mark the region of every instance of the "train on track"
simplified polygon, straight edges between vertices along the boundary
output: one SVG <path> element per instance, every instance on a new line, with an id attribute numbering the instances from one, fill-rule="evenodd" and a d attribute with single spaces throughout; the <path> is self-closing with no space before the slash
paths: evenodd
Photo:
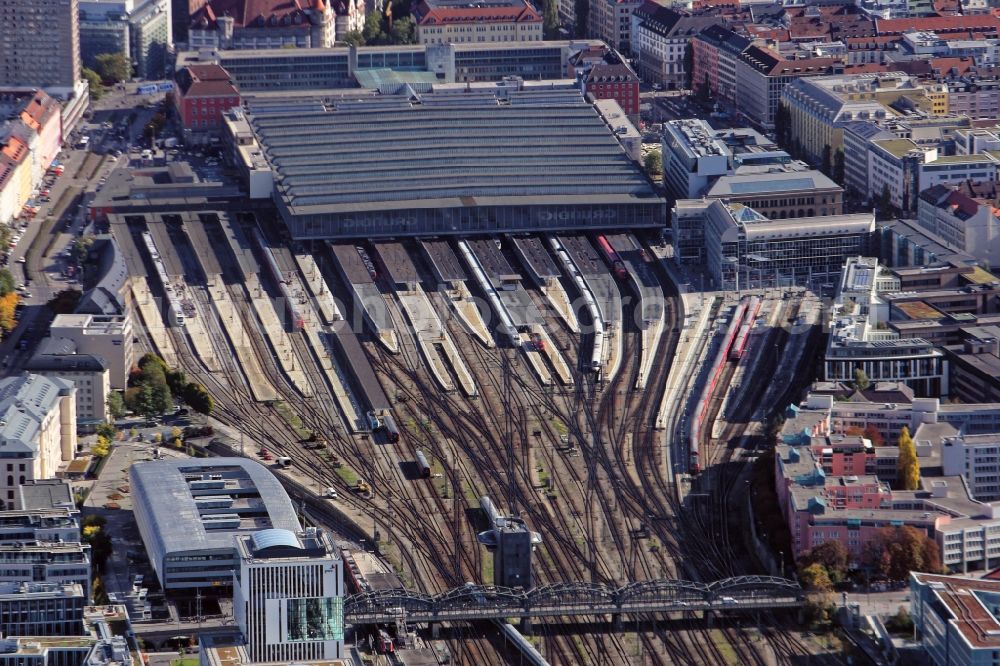
<path id="1" fill-rule="evenodd" d="M 738 360 L 742 358 L 748 345 L 750 334 L 755 323 L 761 307 L 762 301 L 760 297 L 755 296 L 750 299 L 743 323 L 735 340 L 730 351 L 729 359 L 734 360 Z"/>
<path id="2" fill-rule="evenodd" d="M 297 302 L 293 295 L 288 288 L 287 282 L 284 274 L 281 270 L 273 253 L 258 229 L 252 228 L 253 236 L 258 246 L 265 258 L 265 265 L 271 277 L 278 286 L 285 303 L 286 313 L 289 317 L 292 329 L 300 332 L 304 327 L 304 319 L 297 306 Z"/>
<path id="3" fill-rule="evenodd" d="M 430 478 L 431 474 L 431 469 L 425 456 L 421 450 L 416 450 L 415 455 L 416 463 L 420 478 Z"/>
<path id="4" fill-rule="evenodd" d="M 597 244 L 609 266 L 618 280 L 625 280 L 628 275 L 625 265 L 617 251 L 611 245 L 605 235 L 597 235 Z"/>
<path id="5" fill-rule="evenodd" d="M 707 379 L 695 406 L 689 429 L 689 470 L 691 474 L 698 474 L 701 470 L 699 452 L 700 441 L 705 428 L 711 429 L 711 423 L 706 423 L 712 398 L 728 362 L 741 357 L 745 350 L 750 329 L 761 307 L 761 300 L 757 297 L 741 300 L 728 324 L 720 347 L 713 360 Z M 747 334 L 743 338 L 737 355 L 733 355 L 744 329 Z M 745 330 L 744 325 L 748 326 Z"/>

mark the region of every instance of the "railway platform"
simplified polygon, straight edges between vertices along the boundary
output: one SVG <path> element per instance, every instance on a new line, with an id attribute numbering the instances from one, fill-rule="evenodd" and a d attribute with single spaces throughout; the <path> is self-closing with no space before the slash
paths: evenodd
<path id="1" fill-rule="evenodd" d="M 396 296 L 414 332 L 419 347 L 429 368 L 443 390 L 452 392 L 456 387 L 435 345 L 440 345 L 444 357 L 453 370 L 465 394 L 471 396 L 477 393 L 471 374 L 466 367 L 451 338 L 421 287 L 417 285 L 415 291 L 395 290 Z"/>
<path id="2" fill-rule="evenodd" d="M 529 364 L 532 368 L 539 380 L 542 386 L 552 386 L 552 376 L 542 357 L 543 352 L 539 352 L 533 342 L 531 333 L 520 333 L 521 341 L 520 348 L 527 359 Z"/>
<path id="3" fill-rule="evenodd" d="M 575 334 L 579 334 L 581 330 L 579 320 L 568 295 L 565 289 L 559 281 L 554 281 L 541 288 L 542 293 L 553 309 L 566 324 L 569 329 Z"/>
<path id="4" fill-rule="evenodd" d="M 224 285 L 220 285 L 209 290 L 214 308 L 233 349 L 235 358 L 239 359 L 239 364 L 246 376 L 249 387 L 256 401 L 261 402 L 278 400 L 278 393 L 266 377 L 257 354 L 251 344 L 241 318 Z"/>
<path id="5" fill-rule="evenodd" d="M 347 389 L 348 381 L 338 364 L 334 363 L 334 353 L 329 344 L 322 339 L 314 326 L 306 326 L 304 332 L 314 355 L 318 361 L 319 365 L 329 384 L 346 423 L 352 432 L 362 432 L 368 429 L 363 415 L 364 411 L 357 403 L 354 397 Z"/>
<path id="6" fill-rule="evenodd" d="M 452 295 L 446 294 L 452 307 L 469 332 L 487 348 L 491 349 L 496 346 L 495 341 L 488 330 L 477 303 L 473 298 L 465 282 L 457 282 Z"/>
<path id="7" fill-rule="evenodd" d="M 544 353 L 555 371 L 559 381 L 562 385 L 568 387 L 574 384 L 573 376 L 570 367 L 561 353 L 556 347 L 544 327 L 540 327 L 537 334 L 544 344 Z"/>
<path id="8" fill-rule="evenodd" d="M 251 306 L 260 320 L 263 331 L 271 344 L 282 371 L 301 394 L 305 397 L 311 397 L 313 393 L 305 374 L 296 362 L 291 341 L 280 321 L 273 302 L 262 288 L 256 276 L 249 276 L 245 285 L 246 292 L 249 294 Z"/>
<path id="9" fill-rule="evenodd" d="M 334 297 L 313 257 L 310 255 L 298 252 L 294 254 L 294 258 L 308 290 L 314 299 L 324 323 L 329 324 L 342 320 L 343 316 Z"/>
<path id="10" fill-rule="evenodd" d="M 156 301 L 152 295 L 145 277 L 140 275 L 133 275 L 131 279 L 131 287 L 134 301 L 138 309 L 147 333 L 157 352 L 170 367 L 176 367 L 178 363 L 178 358 L 171 339 L 165 327 Z"/>

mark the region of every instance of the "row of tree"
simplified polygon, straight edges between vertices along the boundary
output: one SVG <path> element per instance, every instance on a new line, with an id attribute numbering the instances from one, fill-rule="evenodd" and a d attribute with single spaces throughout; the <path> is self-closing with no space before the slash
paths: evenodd
<path id="1" fill-rule="evenodd" d="M 199 413 L 210 414 L 214 408 L 214 401 L 203 385 L 193 382 L 189 382 L 182 370 L 169 368 L 162 358 L 152 353 L 146 353 L 129 375 L 129 385 L 124 394 L 112 391 L 107 398 L 107 407 L 112 418 L 119 419 L 128 411 L 150 418 L 174 410 L 175 399 L 180 400 Z"/>
<path id="2" fill-rule="evenodd" d="M 6 269 L 0 269 L 0 338 L 11 331 L 17 326 L 16 314 L 16 310 L 20 300 L 15 288 L 16 287 L 14 278 L 10 271 Z"/>
<path id="3" fill-rule="evenodd" d="M 939 546 L 925 532 L 911 526 L 884 527 L 869 538 L 862 551 L 857 572 L 866 571 L 868 576 L 896 582 L 905 581 L 911 572 L 941 573 L 942 569 Z M 808 589 L 821 592 L 832 590 L 835 586 L 847 580 L 851 572 L 850 555 L 846 546 L 839 540 L 829 540 L 804 553 L 798 561 L 800 581 Z"/>

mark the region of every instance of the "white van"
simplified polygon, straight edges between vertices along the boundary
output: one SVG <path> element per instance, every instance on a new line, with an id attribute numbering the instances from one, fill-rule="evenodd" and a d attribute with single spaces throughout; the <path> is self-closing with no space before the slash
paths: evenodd
<path id="1" fill-rule="evenodd" d="M 281 456 L 276 458 L 276 463 L 280 466 L 286 468 L 291 466 L 293 462 L 292 458 L 285 456 Z"/>

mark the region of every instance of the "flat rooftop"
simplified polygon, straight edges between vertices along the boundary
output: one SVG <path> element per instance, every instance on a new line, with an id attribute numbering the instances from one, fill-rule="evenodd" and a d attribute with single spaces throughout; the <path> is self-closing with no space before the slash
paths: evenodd
<path id="1" fill-rule="evenodd" d="M 575 89 L 522 90 L 497 88 L 485 94 L 456 91 L 349 99 L 296 107 L 291 113 L 287 106 L 250 104 L 248 118 L 275 173 L 278 204 L 294 216 L 421 208 L 464 208 L 487 205 L 663 204 L 638 166 L 629 159 L 622 146 L 591 104 L 587 103 Z"/>

